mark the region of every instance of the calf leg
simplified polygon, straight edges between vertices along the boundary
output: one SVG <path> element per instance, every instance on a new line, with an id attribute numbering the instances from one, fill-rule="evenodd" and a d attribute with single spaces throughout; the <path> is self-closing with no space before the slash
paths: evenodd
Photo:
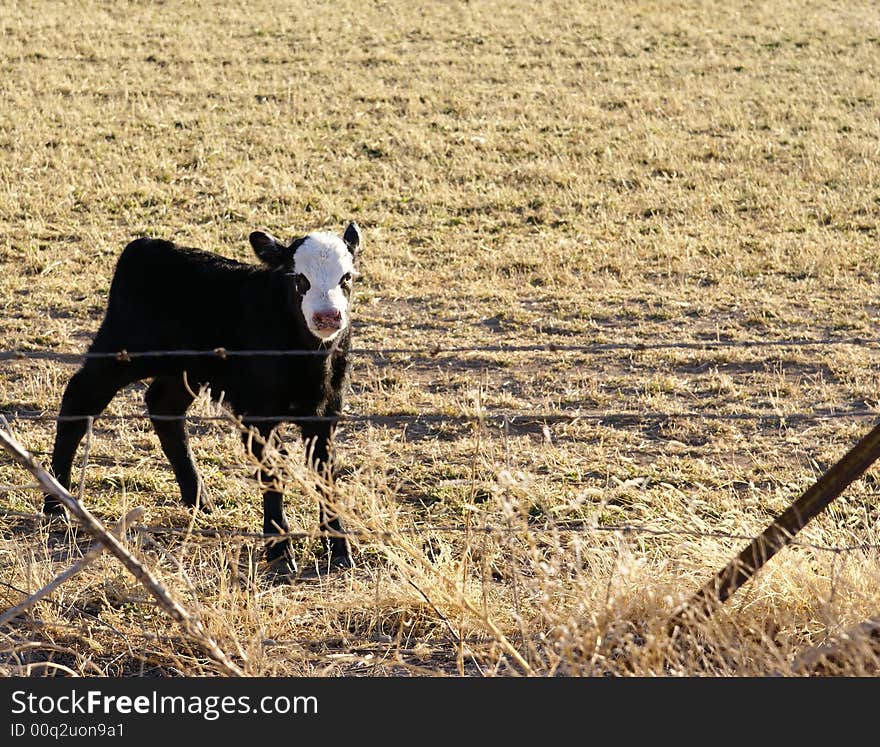
<path id="1" fill-rule="evenodd" d="M 70 489 L 70 475 L 76 450 L 88 427 L 88 417 L 100 414 L 107 406 L 119 389 L 129 382 L 115 367 L 109 367 L 88 360 L 68 383 L 62 398 L 51 463 L 52 471 L 59 483 L 66 489 Z M 49 516 L 63 516 L 65 512 L 62 502 L 54 495 L 44 494 L 43 513 Z"/>
<path id="2" fill-rule="evenodd" d="M 249 430 L 243 433 L 243 440 L 246 448 L 261 466 L 258 472 L 260 483 L 263 490 L 263 508 L 264 512 L 263 533 L 269 535 L 289 532 L 289 526 L 283 511 L 283 494 L 277 487 L 274 479 L 266 469 L 262 467 L 263 445 L 271 436 L 275 426 L 261 422 L 255 426 L 256 434 Z M 278 540 L 267 543 L 265 554 L 267 562 L 284 570 L 296 572 L 296 564 L 292 553 L 290 539 Z"/>
<path id="3" fill-rule="evenodd" d="M 332 457 L 330 449 L 334 427 L 332 423 L 311 421 L 300 425 L 309 463 L 322 479 L 319 483 L 320 501 L 320 529 L 333 535 L 325 538 L 325 547 L 328 553 L 330 566 L 336 568 L 350 568 L 354 566 L 347 537 L 343 536 L 344 531 L 341 521 L 332 509 L 333 493 L 333 476 Z"/>
<path id="4" fill-rule="evenodd" d="M 181 376 L 163 376 L 155 379 L 148 388 L 145 394 L 145 400 L 151 420 L 163 450 L 170 463 L 181 492 L 181 498 L 186 506 L 208 510 L 202 483 L 197 472 L 189 445 L 184 415 L 194 399 Z"/>

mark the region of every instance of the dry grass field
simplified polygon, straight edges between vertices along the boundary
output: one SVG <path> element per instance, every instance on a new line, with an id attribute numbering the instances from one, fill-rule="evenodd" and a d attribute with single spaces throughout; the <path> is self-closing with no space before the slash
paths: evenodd
<path id="1" fill-rule="evenodd" d="M 285 238 L 358 220 L 365 234 L 354 308 L 356 357 L 346 411 L 353 416 L 396 416 L 386 421 L 350 419 L 338 435 L 340 506 L 354 535 L 357 569 L 278 585 L 259 568 L 259 539 L 200 535 L 203 529 L 258 531 L 263 509 L 233 422 L 192 422 L 193 451 L 219 512 L 192 521 L 144 413 L 142 384 L 116 397 L 107 412 L 137 418 L 96 420 L 84 473 L 83 500 L 108 526 L 137 504 L 147 509 L 141 525 L 175 532 L 131 531 L 128 544 L 248 675 L 468 675 L 799 676 L 799 657 L 880 613 L 880 470 L 870 470 L 711 618 L 672 640 L 665 624 L 678 606 L 871 428 L 878 399 L 880 263 L 880 16 L 874 3 L 794 2 L 546 2 L 252 2 L 3 2 L 0 19 L 0 349 L 81 354 L 99 324 L 116 257 L 130 239 L 148 234 L 250 260 L 247 233 L 260 227 Z M 211 676 L 220 672 L 114 559 L 104 556 L 0 632 L 0 672 L 130 676 Z M 28 473 L 0 456 L 0 609 L 16 604 L 67 568 L 89 547 L 84 537 L 50 531 L 30 517 L 42 503 Z M 17 438 L 47 463 L 61 394 L 75 363 L 37 357 L 0 361 L 0 409 Z M 295 458 L 287 504 L 293 532 L 317 531 L 315 498 Z M 854 638 L 822 673 L 876 675 L 880 657 L 865 639 Z M 314 567 L 318 538 L 297 544 L 299 567 Z M 221 413 L 203 396 L 192 414 Z"/>

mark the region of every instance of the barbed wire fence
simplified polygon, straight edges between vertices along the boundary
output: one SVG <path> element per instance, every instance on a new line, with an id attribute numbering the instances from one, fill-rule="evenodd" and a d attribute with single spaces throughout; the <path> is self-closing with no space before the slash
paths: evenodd
<path id="1" fill-rule="evenodd" d="M 715 412 L 708 410 L 688 410 L 672 412 L 619 411 L 590 411 L 582 408 L 574 412 L 509 411 L 485 408 L 478 414 L 421 412 L 417 413 L 367 414 L 345 412 L 337 416 L 298 416 L 294 418 L 289 414 L 254 414 L 247 417 L 248 423 L 333 421 L 382 425 L 449 423 L 475 423 L 504 428 L 538 424 L 545 425 L 592 422 L 613 426 L 650 422 L 659 423 L 699 419 L 707 421 L 752 421 L 762 425 L 782 425 L 823 420 L 838 420 L 876 417 L 880 411 L 873 407 L 855 407 L 846 409 L 815 409 L 809 412 L 788 412 L 778 409 L 771 412 Z M 380 359 L 397 356 L 415 357 L 427 360 L 468 354 L 561 353 L 641 352 L 671 350 L 713 351 L 731 349 L 807 348 L 849 345 L 862 347 L 875 346 L 880 353 L 880 337 L 761 340 L 738 340 L 714 339 L 683 341 L 597 343 L 580 345 L 550 343 L 519 345 L 506 345 L 358 348 L 351 350 L 352 354 Z M 72 364 L 92 359 L 125 362 L 159 358 L 208 358 L 220 361 L 244 358 L 311 357 L 328 355 L 328 350 L 235 350 L 216 348 L 208 350 L 168 350 L 71 353 L 41 350 L 0 350 L 0 362 L 38 360 Z M 196 414 L 172 415 L 152 415 L 141 412 L 121 414 L 102 413 L 89 416 L 59 416 L 6 406 L 2 414 L 10 421 L 57 422 L 90 418 L 107 422 L 133 420 L 185 420 L 196 423 L 229 421 L 229 416 Z"/>
<path id="2" fill-rule="evenodd" d="M 740 339 L 723 339 L 717 337 L 698 340 L 659 341 L 648 343 L 641 341 L 602 342 L 582 344 L 544 343 L 518 344 L 410 346 L 362 348 L 353 347 L 349 352 L 353 355 L 367 355 L 379 357 L 398 355 L 418 356 L 431 358 L 443 355 L 473 353 L 509 353 L 532 352 L 563 353 L 590 353 L 626 351 L 637 352 L 669 350 L 715 350 L 732 348 L 753 349 L 822 347 L 848 345 L 861 347 L 880 346 L 880 337 L 860 337 L 790 338 L 771 340 Z M 34 349 L 14 350 L 0 350 L 0 362 L 14 360 L 46 360 L 64 363 L 78 363 L 88 359 L 108 359 L 122 361 L 160 357 L 212 357 L 220 359 L 243 357 L 320 357 L 330 354 L 329 349 L 303 350 L 253 349 L 231 349 L 218 347 L 209 349 L 186 349 L 130 351 L 124 350 L 77 353 Z"/>
<path id="3" fill-rule="evenodd" d="M 384 425 L 447 423 L 481 424 L 506 429 L 520 425 L 546 425 L 594 422 L 612 426 L 633 425 L 648 422 L 660 423 L 684 420 L 729 421 L 751 421 L 766 425 L 780 425 L 827 420 L 861 419 L 880 416 L 880 410 L 872 407 L 817 410 L 809 412 L 720 412 L 690 410 L 673 412 L 616 411 L 538 412 L 484 410 L 477 414 L 457 413 L 415 413 L 375 414 L 343 413 L 337 416 L 293 416 L 289 414 L 247 415 L 247 423 L 283 422 L 344 422 Z M 575 344 L 540 343 L 525 344 L 405 346 L 351 349 L 353 355 L 381 358 L 400 356 L 434 359 L 443 356 L 470 354 L 541 353 L 566 353 L 639 352 L 673 350 L 712 351 L 730 349 L 770 349 L 857 346 L 880 346 L 880 337 L 847 337 L 791 338 L 771 340 L 745 340 L 723 339 L 717 334 L 714 338 L 652 342 L 628 341 Z M 44 350 L 0 350 L 0 362 L 36 360 L 73 364 L 92 359 L 126 362 L 157 358 L 210 358 L 220 361 L 241 358 L 315 357 L 328 356 L 327 349 L 307 350 L 229 349 L 219 347 L 205 350 L 189 349 L 74 353 Z M 121 422 L 136 420 L 182 420 L 195 423 L 231 423 L 243 428 L 243 420 L 230 414 L 214 415 L 195 414 L 161 415 L 136 412 L 121 414 L 101 413 L 79 416 L 63 416 L 17 410 L 8 407 L 0 414 L 8 422 L 24 421 L 40 423 L 89 420 L 89 434 L 94 421 Z M 655 530 L 641 525 L 621 525 L 613 527 L 556 528 L 552 531 L 612 531 L 668 535 L 675 534 L 680 530 Z M 735 540 L 753 539 L 744 535 L 681 529 L 682 534 Z M 872 547 L 867 545 L 834 548 L 805 544 L 815 549 L 842 552 Z M 267 535 L 243 531 L 236 535 L 248 539 L 266 539 Z M 35 483 L 21 486 L 0 486 L 0 493 L 16 489 L 35 488 Z M 503 527 L 484 527 L 478 531 L 488 533 L 505 532 Z M 424 531 L 461 531 L 453 527 L 424 529 Z M 18 517 L 35 519 L 41 515 L 21 513 Z M 220 530 L 193 530 L 208 532 Z"/>
<path id="4" fill-rule="evenodd" d="M 43 423 L 87 418 L 89 435 L 95 421 L 180 420 L 195 422 L 231 422 L 241 429 L 260 422 L 292 422 L 325 421 L 361 423 L 386 426 L 410 423 L 465 423 L 509 429 L 517 426 L 588 422 L 619 426 L 687 420 L 752 421 L 762 425 L 779 425 L 826 420 L 874 418 L 880 414 L 875 408 L 828 409 L 809 412 L 718 412 L 693 410 L 665 413 L 629 411 L 605 412 L 525 412 L 485 410 L 475 413 L 398 413 L 386 415 L 347 413 L 332 417 L 261 414 L 237 419 L 229 415 L 205 415 L 159 416 L 140 413 L 60 416 L 8 407 L 1 414 L 6 424 L 18 421 Z M 625 536 L 720 539 L 732 542 L 750 542 L 754 552 L 745 566 L 742 555 L 721 571 L 685 607 L 691 610 L 700 604 L 708 614 L 707 600 L 712 597 L 721 602 L 758 570 L 783 545 L 836 554 L 877 551 L 880 544 L 867 542 L 836 546 L 811 542 L 794 537 L 810 517 L 799 516 L 802 525 L 774 534 L 774 545 L 749 535 L 714 530 L 657 528 L 642 524 L 553 521 L 550 525 L 521 527 L 494 525 L 423 525 L 396 528 L 392 531 L 346 532 L 347 536 L 380 542 L 401 535 L 467 534 L 497 536 L 526 532 L 552 535 L 613 533 Z M 575 345 L 548 344 L 467 346 L 395 347 L 352 350 L 353 354 L 378 358 L 417 357 L 429 360 L 444 356 L 522 353 L 584 353 L 625 352 L 636 354 L 649 351 L 799 348 L 849 345 L 863 347 L 880 346 L 880 338 L 837 338 L 768 340 L 710 340 L 633 343 L 622 342 Z M 273 350 L 231 350 L 219 348 L 204 350 L 124 351 L 80 354 L 40 350 L 0 350 L 0 362 L 39 360 L 73 364 L 92 358 L 105 359 L 126 363 L 146 358 L 167 357 L 208 357 L 222 362 L 243 358 L 315 356 L 327 355 L 329 351 Z M 179 528 L 137 525 L 130 529 L 140 534 L 196 537 L 219 541 L 232 539 L 256 543 L 279 540 L 279 535 L 235 529 Z M 43 514 L 5 510 L 0 516 L 24 522 L 40 522 Z M 309 540 L 334 534 L 317 531 L 285 533 L 283 537 L 296 540 Z M 39 482 L 16 485 L 0 485 L 0 493 L 41 488 Z M 834 500 L 859 472 L 828 498 L 824 506 Z M 865 459 L 864 471 L 877 457 L 873 450 Z M 670 624 L 681 625 L 684 620 L 680 609 Z M 727 571 L 723 586 L 718 579 Z M 736 577 L 736 585 L 731 585 L 731 573 Z"/>

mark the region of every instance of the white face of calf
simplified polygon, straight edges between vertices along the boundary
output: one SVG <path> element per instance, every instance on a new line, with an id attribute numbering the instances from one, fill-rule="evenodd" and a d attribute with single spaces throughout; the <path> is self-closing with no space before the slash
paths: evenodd
<path id="1" fill-rule="evenodd" d="M 353 278 L 356 274 L 354 264 L 355 255 L 360 243 L 360 232 L 356 223 L 350 223 L 342 238 L 334 234 L 321 232 L 312 233 L 286 246 L 266 233 L 256 231 L 250 235 L 250 241 L 258 257 L 272 267 L 281 269 L 294 285 L 294 289 L 306 324 L 312 335 L 324 342 L 332 342 L 349 324 L 349 307 Z"/>
<path id="2" fill-rule="evenodd" d="M 317 337 L 325 341 L 331 340 L 349 325 L 348 308 L 354 271 L 353 256 L 348 247 L 339 237 L 329 233 L 312 233 L 296 249 L 294 256 L 294 275 L 302 295 L 301 308 L 309 330 Z"/>

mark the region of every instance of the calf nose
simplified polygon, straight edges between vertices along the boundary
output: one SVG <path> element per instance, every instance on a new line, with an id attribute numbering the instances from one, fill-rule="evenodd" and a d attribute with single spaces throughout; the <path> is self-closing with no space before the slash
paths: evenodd
<path id="1" fill-rule="evenodd" d="M 342 313 L 338 310 L 331 310 L 327 311 L 321 311 L 313 313 L 313 323 L 316 328 L 321 329 L 340 329 L 342 322 Z"/>

